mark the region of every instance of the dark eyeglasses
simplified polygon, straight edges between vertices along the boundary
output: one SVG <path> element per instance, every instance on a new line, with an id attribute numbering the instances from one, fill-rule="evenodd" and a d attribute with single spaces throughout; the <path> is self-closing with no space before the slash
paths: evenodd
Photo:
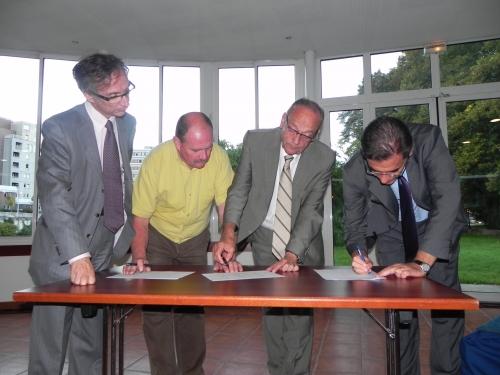
<path id="1" fill-rule="evenodd" d="M 365 164 L 365 166 L 366 174 L 375 177 L 379 179 L 383 176 L 387 176 L 391 179 L 398 179 L 404 176 L 403 174 L 395 174 L 383 172 L 375 172 L 371 171 L 371 170 L 366 159 L 363 156 L 363 160 Z M 409 158 L 407 158 L 405 165 L 402 171 L 404 171 L 408 162 Z"/>
<path id="2" fill-rule="evenodd" d="M 289 126 L 288 117 L 288 115 L 286 115 L 286 130 L 290 135 L 295 136 L 299 135 L 301 141 L 307 141 L 312 142 L 315 140 L 316 134 L 312 137 L 299 132 Z"/>
<path id="3" fill-rule="evenodd" d="M 135 85 L 131 82 L 129 80 L 129 87 L 126 92 L 122 94 L 109 97 L 104 96 L 92 91 L 89 91 L 89 93 L 95 96 L 112 104 L 118 103 L 124 96 L 128 98 L 131 91 L 135 89 Z"/>

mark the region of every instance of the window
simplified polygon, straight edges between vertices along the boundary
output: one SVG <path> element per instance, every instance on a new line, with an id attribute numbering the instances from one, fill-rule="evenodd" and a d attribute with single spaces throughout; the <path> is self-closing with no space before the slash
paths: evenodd
<path id="1" fill-rule="evenodd" d="M 496 82 L 500 82 L 500 71 L 498 64 L 500 53 L 500 39 L 484 41 L 479 42 L 460 44 L 447 46 L 447 51 L 440 56 L 441 83 L 443 87 L 458 86 Z"/>
<path id="2" fill-rule="evenodd" d="M 20 156 L 19 152 L 13 152 L 13 157 L 19 157 Z"/>
<path id="3" fill-rule="evenodd" d="M 185 66 L 163 66 L 163 114 L 162 141 L 172 139 L 175 134 L 175 127 L 180 116 L 188 112 L 196 111 L 200 111 L 201 107 L 201 88 L 200 67 Z"/>
<path id="4" fill-rule="evenodd" d="M 130 105 L 127 111 L 137 119 L 137 127 L 134 140 L 134 149 L 142 149 L 147 146 L 156 146 L 159 142 L 159 71 L 159 67 L 129 66 L 129 79 L 136 85 L 136 89 L 130 94 Z"/>
<path id="5" fill-rule="evenodd" d="M 19 173 L 15 172 L 12 172 L 12 177 L 14 178 L 18 178 L 19 177 Z"/>
<path id="6" fill-rule="evenodd" d="M 448 127 L 449 147 L 461 180 L 462 201 L 468 212 L 471 226 L 477 227 L 500 228 L 500 99 L 488 99 L 446 103 L 446 108 Z"/>
<path id="7" fill-rule="evenodd" d="M 400 106 L 388 107 L 376 108 L 376 117 L 384 115 L 388 116 L 395 117 L 405 122 L 414 123 L 430 123 L 429 105 L 425 104 L 420 105 L 414 105 Z"/>
<path id="8" fill-rule="evenodd" d="M 295 100 L 295 65 L 289 65 L 287 66 L 259 66 L 257 71 L 258 77 L 258 111 L 259 115 L 258 128 L 274 128 L 279 126 L 282 115 Z"/>
<path id="9" fill-rule="evenodd" d="M 224 140 L 235 146 L 242 143 L 246 131 L 250 129 L 255 129 L 255 74 L 253 66 L 252 68 L 227 68 L 219 69 L 219 141 Z"/>
<path id="10" fill-rule="evenodd" d="M 321 79 L 322 97 L 325 98 L 352 96 L 363 94 L 363 90 L 360 90 L 363 80 L 363 58 L 360 56 L 354 57 L 321 61 Z"/>
<path id="11" fill-rule="evenodd" d="M 19 163 L 17 162 L 13 162 L 12 165 L 14 168 L 19 168 Z"/>
<path id="12" fill-rule="evenodd" d="M 401 91 L 431 88 L 431 76 L 430 57 L 424 55 L 422 49 L 371 55 L 371 62 L 372 72 L 371 76 L 373 93 L 396 92 Z"/>

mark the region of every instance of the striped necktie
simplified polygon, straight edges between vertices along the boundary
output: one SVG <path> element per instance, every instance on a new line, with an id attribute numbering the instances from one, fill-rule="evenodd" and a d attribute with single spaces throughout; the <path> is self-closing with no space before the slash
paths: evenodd
<path id="1" fill-rule="evenodd" d="M 290 168 L 290 164 L 293 159 L 293 156 L 285 155 L 285 164 L 280 177 L 276 206 L 274 224 L 272 247 L 272 252 L 277 259 L 282 259 L 285 255 L 285 250 L 290 238 L 291 226 L 292 187 L 292 181 Z"/>

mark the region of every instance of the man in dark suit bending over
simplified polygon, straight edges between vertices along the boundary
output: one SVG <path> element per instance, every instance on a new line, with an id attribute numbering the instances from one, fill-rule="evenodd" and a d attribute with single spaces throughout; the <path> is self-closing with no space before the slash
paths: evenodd
<path id="1" fill-rule="evenodd" d="M 226 273 L 242 271 L 242 265 L 235 260 L 236 245 L 246 240 L 251 242 L 254 261 L 256 265 L 268 266 L 268 271 L 299 271 L 299 265 L 324 266 L 324 250 L 321 230 L 324 210 L 323 201 L 325 192 L 331 180 L 331 175 L 335 162 L 335 154 L 328 146 L 316 141 L 325 113 L 315 102 L 305 99 L 299 99 L 283 114 L 279 128 L 248 131 L 244 139 L 241 157 L 232 186 L 229 190 L 224 215 L 224 224 L 220 242 L 213 247 L 215 270 L 223 269 Z M 266 342 L 268 370 L 272 374 L 309 374 L 313 334 L 313 309 L 283 308 L 263 308 L 264 337 Z"/>
<path id="2" fill-rule="evenodd" d="M 399 278 L 427 276 L 431 279 L 460 291 L 458 272 L 459 238 L 467 223 L 466 213 L 461 204 L 460 183 L 458 174 L 438 127 L 430 124 L 406 124 L 396 118 L 380 117 L 370 123 L 361 136 L 361 150 L 354 154 L 345 166 L 343 172 L 345 240 L 347 248 L 352 257 L 352 267 L 356 273 L 367 273 L 373 264 L 365 251 L 376 242 L 376 251 L 382 266 L 388 266 L 378 274 L 384 276 L 393 274 Z M 435 375 L 442 374 L 460 374 L 459 344 L 464 328 L 463 311 L 432 311 L 432 334 L 430 356 L 431 373 Z M 400 311 L 400 341 L 401 375 L 420 375 L 419 360 L 419 331 L 417 311 Z M 365 263 L 358 254 L 357 246 L 364 253 Z"/>
<path id="3" fill-rule="evenodd" d="M 93 54 L 82 59 L 73 69 L 74 78 L 86 99 L 85 103 L 47 119 L 42 126 L 43 141 L 37 172 L 38 192 L 43 213 L 38 222 L 33 241 L 29 272 L 37 286 L 67 279 L 76 285 L 95 284 L 95 271 L 107 270 L 113 258 L 121 258 L 129 248 L 133 236 L 131 204 L 132 178 L 130 164 L 136 123 L 135 118 L 126 113 L 129 103 L 129 93 L 135 87 L 127 78 L 128 69 L 120 58 L 105 54 Z M 73 375 L 102 374 L 102 309 L 70 306 L 36 305 L 33 310 L 31 329 L 29 367 L 29 375 L 61 375 L 68 346 L 69 373 Z"/>

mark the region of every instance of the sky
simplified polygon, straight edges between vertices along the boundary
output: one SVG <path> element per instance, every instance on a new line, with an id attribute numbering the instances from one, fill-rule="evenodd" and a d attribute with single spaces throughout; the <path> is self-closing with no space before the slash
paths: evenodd
<path id="1" fill-rule="evenodd" d="M 254 68 L 236 68 L 219 70 L 219 90 L 220 138 L 225 139 L 234 145 L 240 144 L 247 129 L 255 128 L 255 79 Z M 0 116 L 15 121 L 25 121 L 36 124 L 37 111 L 39 60 L 4 56 L 0 56 Z M 159 76 L 157 67 L 144 67 L 130 66 L 129 79 L 136 85 L 136 89 L 130 94 L 130 105 L 128 111 L 137 118 L 137 130 L 133 148 L 138 149 L 158 144 L 159 136 Z M 173 138 L 176 121 L 183 113 L 200 110 L 200 69 L 196 67 L 164 67 L 163 100 L 163 141 Z M 258 68 L 259 128 L 266 128 L 279 126 L 282 115 L 295 99 L 294 66 L 262 66 Z M 72 61 L 45 59 L 42 121 L 53 115 L 66 110 L 83 102 L 84 98 L 72 76 L 72 69 L 76 62 Z M 356 95 L 358 86 L 362 80 L 362 57 L 325 61 L 322 66 L 323 84 L 323 97 Z M 386 73 L 391 67 L 395 67 L 400 53 L 372 55 L 372 65 Z M 332 116 L 331 130 L 333 147 L 340 131 L 335 123 L 335 116 Z"/>

